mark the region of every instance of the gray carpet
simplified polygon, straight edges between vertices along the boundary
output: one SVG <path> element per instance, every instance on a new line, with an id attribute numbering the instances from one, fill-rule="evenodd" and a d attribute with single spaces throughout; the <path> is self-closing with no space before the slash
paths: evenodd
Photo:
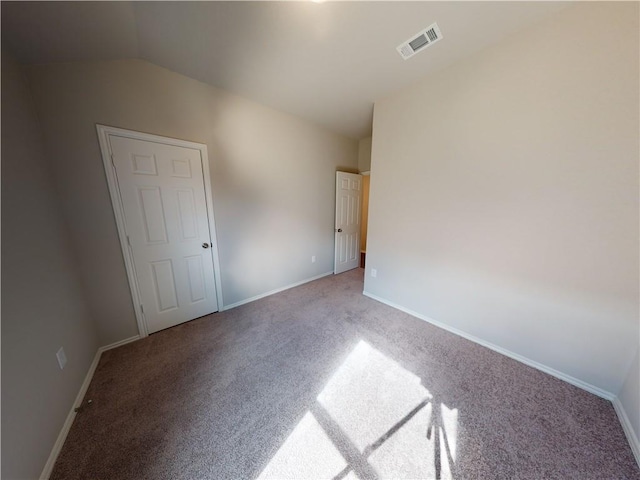
<path id="1" fill-rule="evenodd" d="M 640 474 L 611 403 L 559 380 L 363 296 L 362 269 L 334 275 L 231 310 L 206 317 L 154 334 L 145 339 L 104 353 L 87 394 L 93 403 L 77 416 L 53 471 L 52 479 L 207 479 L 303 478 L 370 479 L 380 478 L 613 479 L 640 479 Z"/>

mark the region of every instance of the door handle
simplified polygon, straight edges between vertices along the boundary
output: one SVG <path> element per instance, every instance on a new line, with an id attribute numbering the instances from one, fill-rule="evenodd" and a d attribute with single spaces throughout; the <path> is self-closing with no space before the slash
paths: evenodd
<path id="1" fill-rule="evenodd" d="M 339 228 L 335 230 L 337 233 L 341 233 L 343 231 L 341 230 L 343 229 Z"/>
<path id="2" fill-rule="evenodd" d="M 211 246 L 207 243 L 203 243 L 202 246 L 202 247 L 206 249 L 210 247 Z"/>

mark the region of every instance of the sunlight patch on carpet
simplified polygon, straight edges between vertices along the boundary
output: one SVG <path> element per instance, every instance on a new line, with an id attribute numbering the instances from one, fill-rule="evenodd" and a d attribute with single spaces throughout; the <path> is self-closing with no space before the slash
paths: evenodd
<path id="1" fill-rule="evenodd" d="M 454 477 L 457 448 L 458 410 L 438 401 L 422 384 L 420 378 L 364 341 L 360 341 L 332 376 L 306 414 L 258 478 L 262 480 L 280 478 L 332 478 L 336 480 L 356 480 L 360 478 L 428 478 L 449 479 Z"/>
<path id="2" fill-rule="evenodd" d="M 319 479 L 324 478 L 332 478 L 339 474 L 347 465 L 345 459 L 341 456 L 311 412 L 307 412 L 267 466 L 259 476 L 258 480 L 275 479 L 290 479 L 295 480 L 307 478 Z"/>
<path id="3" fill-rule="evenodd" d="M 317 398 L 318 401 L 338 424 L 345 433 L 361 452 L 368 446 L 375 442 L 421 402 L 430 397 L 429 391 L 421 385 L 419 378 L 363 341 L 360 341 L 352 352 L 338 369 Z"/>

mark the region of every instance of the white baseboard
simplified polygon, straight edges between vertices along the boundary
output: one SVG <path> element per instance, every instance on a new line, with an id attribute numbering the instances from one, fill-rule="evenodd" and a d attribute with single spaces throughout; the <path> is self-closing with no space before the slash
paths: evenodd
<path id="1" fill-rule="evenodd" d="M 135 336 L 106 346 L 99 347 L 90 366 L 78 393 L 68 415 L 58 436 L 47 461 L 40 476 L 40 480 L 48 480 L 53 470 L 53 468 L 63 446 L 75 418 L 76 414 L 75 408 L 80 406 L 88 389 L 103 352 L 140 339 L 139 335 Z"/>
<path id="2" fill-rule="evenodd" d="M 47 480 L 51 474 L 55 463 L 65 441 L 76 415 L 75 408 L 80 405 L 88 388 L 99 361 L 102 351 L 98 349 L 73 404 L 53 447 L 49 457 L 40 476 L 40 480 Z"/>
<path id="3" fill-rule="evenodd" d="M 370 293 L 364 291 L 363 294 L 368 297 L 420 319 L 490 349 L 555 377 L 607 400 L 611 401 L 615 398 L 614 394 L 576 378 L 518 354 L 491 343 L 469 334 L 463 331 L 437 321 L 382 298 Z"/>
<path id="4" fill-rule="evenodd" d="M 223 306 L 220 311 L 225 311 L 266 297 L 310 282 L 331 275 L 333 275 L 334 271 L 330 271 L 298 282 L 276 289 L 270 291 L 235 303 L 228 305 Z"/>
<path id="5" fill-rule="evenodd" d="M 135 342 L 141 338 L 140 335 L 136 335 L 126 339 L 101 347 L 97 350 L 101 353 L 105 351 L 113 349 L 129 343 Z"/>
<path id="6" fill-rule="evenodd" d="M 628 441 L 639 467 L 640 465 L 640 442 L 635 432 L 623 406 L 618 397 L 615 397 L 612 402 Z"/>

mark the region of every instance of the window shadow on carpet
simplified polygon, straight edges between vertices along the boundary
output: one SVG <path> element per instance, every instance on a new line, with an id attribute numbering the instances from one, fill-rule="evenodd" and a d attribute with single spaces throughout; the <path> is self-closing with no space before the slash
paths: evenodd
<path id="1" fill-rule="evenodd" d="M 428 478 L 445 479 L 454 478 L 458 411 L 442 403 L 421 383 L 421 379 L 365 342 L 361 340 L 337 370 L 292 432 L 258 477 L 259 480 L 312 478 L 355 479 L 402 478 Z"/>

